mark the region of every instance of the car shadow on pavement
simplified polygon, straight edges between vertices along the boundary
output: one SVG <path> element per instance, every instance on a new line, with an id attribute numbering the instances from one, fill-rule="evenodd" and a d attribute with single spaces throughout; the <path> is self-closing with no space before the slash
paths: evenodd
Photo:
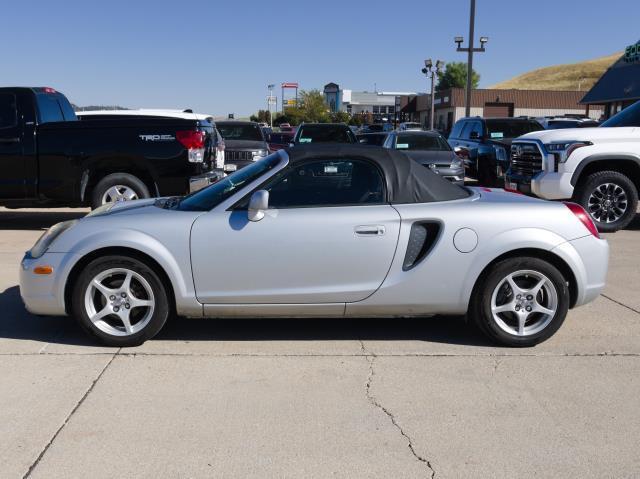
<path id="1" fill-rule="evenodd" d="M 87 215 L 88 210 L 84 209 L 78 209 L 71 211 L 50 211 L 44 210 L 34 211 L 12 210 L 4 210 L 0 211 L 0 230 L 39 230 L 46 229 L 59 222 L 81 218 Z"/>
<path id="2" fill-rule="evenodd" d="M 362 340 L 409 340 L 475 346 L 491 346 L 489 342 L 461 317 L 438 317 L 427 318 L 330 318 L 266 319 L 262 318 L 244 319 L 237 318 L 221 319 L 194 319 L 172 318 L 154 340 L 169 341 L 285 341 Z M 20 298 L 18 286 L 13 286 L 0 293 L 0 339 L 28 340 L 49 343 L 93 347 L 101 346 L 83 333 L 75 321 L 68 317 L 38 317 L 27 312 Z"/>

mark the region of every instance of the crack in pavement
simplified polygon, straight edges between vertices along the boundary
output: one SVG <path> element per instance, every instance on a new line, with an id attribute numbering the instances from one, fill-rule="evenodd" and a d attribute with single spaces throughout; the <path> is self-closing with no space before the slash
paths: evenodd
<path id="1" fill-rule="evenodd" d="M 425 464 L 430 472 L 429 476 L 431 479 L 435 478 L 436 473 L 429 460 L 423 457 L 415 450 L 412 438 L 408 435 L 398 423 L 394 415 L 375 398 L 371 392 L 371 388 L 374 375 L 375 375 L 374 364 L 377 354 L 367 351 L 363 341 L 359 340 L 362 352 L 369 365 L 369 372 L 365 386 L 367 400 L 375 407 L 383 412 L 390 420 L 393 425 L 407 441 L 407 446 L 414 457 L 419 461 Z"/>
<path id="2" fill-rule="evenodd" d="M 601 296 L 635 313 L 640 314 L 640 311 L 635 309 L 634 308 L 627 305 L 604 294 L 601 294 Z"/>
<path id="3" fill-rule="evenodd" d="M 94 388 L 97 383 L 111 364 L 121 349 L 112 354 L 112 356 L 102 369 L 100 372 L 71 411 L 67 416 L 60 427 L 56 431 L 32 464 L 21 479 L 25 479 L 29 478 L 44 456 L 63 429 L 64 429 L 72 417 L 80 407 Z"/>

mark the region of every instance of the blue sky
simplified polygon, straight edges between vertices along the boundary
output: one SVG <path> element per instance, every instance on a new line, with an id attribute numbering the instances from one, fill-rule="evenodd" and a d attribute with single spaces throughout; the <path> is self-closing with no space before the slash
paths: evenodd
<path id="1" fill-rule="evenodd" d="M 304 89 L 319 88 L 331 81 L 354 90 L 381 90 L 424 91 L 426 81 L 420 70 L 425 57 L 450 61 L 466 61 L 464 54 L 455 52 L 454 35 L 467 36 L 469 0 L 415 0 L 391 1 L 366 0 L 274 2 L 247 0 L 186 2 L 120 0 L 47 2 L 1 0 L 0 33 L 0 85 L 52 86 L 65 93 L 75 104 L 115 104 L 135 108 L 191 108 L 202 113 L 247 115 L 266 105 L 266 84 L 297 80 Z M 483 87 L 537 67 L 584 60 L 611 54 L 640 39 L 640 3 L 636 0 L 532 0 L 477 0 L 476 34 L 489 37 L 486 53 L 475 56 L 475 64 Z"/>

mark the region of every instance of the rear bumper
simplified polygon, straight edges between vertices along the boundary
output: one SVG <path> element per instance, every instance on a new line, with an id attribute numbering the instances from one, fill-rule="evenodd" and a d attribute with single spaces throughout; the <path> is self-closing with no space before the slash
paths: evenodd
<path id="1" fill-rule="evenodd" d="M 605 287 L 609 260 L 609 246 L 606 240 L 595 238 L 593 234 L 561 244 L 551 251 L 562 257 L 572 269 L 577 283 L 577 293 L 575 306 L 581 306 L 594 300 L 601 294 Z"/>

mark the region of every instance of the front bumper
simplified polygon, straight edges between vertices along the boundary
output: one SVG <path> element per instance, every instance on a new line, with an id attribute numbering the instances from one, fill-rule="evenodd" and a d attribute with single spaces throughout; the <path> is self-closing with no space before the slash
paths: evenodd
<path id="1" fill-rule="evenodd" d="M 558 172 L 541 171 L 530 177 L 509 173 L 505 180 L 505 185 L 526 194 L 531 194 L 544 199 L 555 200 L 570 199 L 573 195 L 574 188 L 571 182 L 572 173 Z"/>
<path id="2" fill-rule="evenodd" d="M 42 315 L 66 315 L 64 293 L 65 286 L 62 278 L 66 278 L 68 271 L 77 259 L 74 255 L 67 253 L 54 253 L 48 252 L 35 260 L 26 254 L 21 263 L 19 278 L 20 282 L 20 294 L 27 310 L 33 314 Z M 53 273 L 48 275 L 39 275 L 34 273 L 35 266 L 46 266 L 53 268 Z"/>
<path id="3" fill-rule="evenodd" d="M 224 173 L 219 170 L 213 170 L 203 174 L 189 178 L 189 194 L 209 186 L 211 184 L 216 182 L 223 178 L 224 178 Z"/>

